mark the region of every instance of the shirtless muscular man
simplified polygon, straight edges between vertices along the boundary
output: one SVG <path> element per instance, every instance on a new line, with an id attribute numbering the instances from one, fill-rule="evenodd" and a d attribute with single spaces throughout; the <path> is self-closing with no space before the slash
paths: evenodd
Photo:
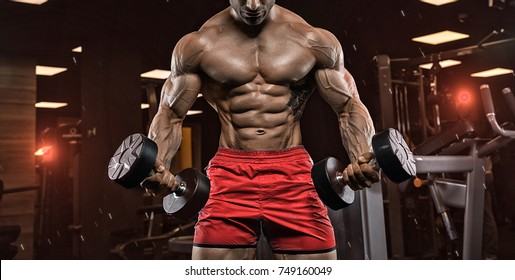
<path id="1" fill-rule="evenodd" d="M 378 173 L 367 164 L 371 157 L 371 138 L 375 131 L 368 111 L 360 100 L 353 78 L 344 67 L 344 58 L 340 43 L 330 32 L 311 26 L 295 13 L 275 4 L 275 0 L 230 0 L 230 7 L 213 16 L 197 31 L 184 36 L 176 45 L 171 60 L 171 74 L 164 84 L 159 109 L 151 124 L 149 138 L 157 143 L 159 151 L 154 168 L 156 172 L 141 184 L 155 194 L 166 195 L 177 188 L 174 175 L 169 171 L 171 162 L 180 145 L 182 123 L 200 91 L 208 103 L 217 111 L 221 124 L 219 149 L 206 170 L 211 183 L 210 199 L 200 213 L 195 229 L 192 259 L 251 259 L 255 257 L 256 245 L 262 228 L 277 259 L 336 259 L 334 232 L 325 207 L 317 195 L 310 176 L 312 164 L 311 158 L 301 144 L 300 118 L 307 100 L 316 89 L 337 114 L 343 143 L 352 162 L 344 171 L 344 179 L 354 190 L 363 189 L 378 181 Z"/>

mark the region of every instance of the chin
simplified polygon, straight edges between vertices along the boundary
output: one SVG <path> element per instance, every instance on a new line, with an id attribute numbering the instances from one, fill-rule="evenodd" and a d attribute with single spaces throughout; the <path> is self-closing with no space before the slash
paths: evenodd
<path id="1" fill-rule="evenodd" d="M 263 24 L 264 18 L 260 18 L 258 19 L 244 19 L 244 21 L 247 25 L 256 26 L 261 24 L 262 22 Z"/>

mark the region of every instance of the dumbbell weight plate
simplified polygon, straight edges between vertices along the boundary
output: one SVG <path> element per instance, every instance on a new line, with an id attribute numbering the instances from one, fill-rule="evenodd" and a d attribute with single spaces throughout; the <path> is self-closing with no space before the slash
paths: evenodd
<path id="1" fill-rule="evenodd" d="M 208 178 L 204 174 L 193 168 L 187 168 L 177 174 L 175 178 L 179 184 L 179 189 L 175 192 L 168 195 L 163 198 L 163 209 L 169 214 L 173 215 L 177 219 L 185 221 L 193 217 L 201 210 L 208 200 L 210 189 L 210 183 Z"/>
<path id="2" fill-rule="evenodd" d="M 110 160 L 108 167 L 108 174 L 109 178 L 122 186 L 126 188 L 133 188 L 139 186 L 142 181 L 149 175 L 153 168 L 157 155 L 158 148 L 156 143 L 142 134 L 133 134 L 125 138 Z"/>
<path id="3" fill-rule="evenodd" d="M 399 183 L 408 179 L 416 175 L 416 171 L 415 161 L 412 153 L 400 133 L 394 129 L 388 129 L 373 136 L 372 143 L 373 149 L 376 159 L 368 164 L 374 168 L 381 168 L 383 173 L 394 182 Z M 312 178 L 318 193 L 323 202 L 331 209 L 336 210 L 343 208 L 351 204 L 354 200 L 354 192 L 350 187 L 339 181 L 340 175 L 345 168 L 336 158 L 328 158 L 312 166 Z"/>
<path id="4" fill-rule="evenodd" d="M 379 166 L 389 179 L 396 183 L 399 183 L 407 180 L 416 175 L 416 163 L 412 153 L 400 132 L 394 129 L 387 129 L 373 136 L 372 144 L 375 157 Z"/>
<path id="5" fill-rule="evenodd" d="M 311 174 L 315 187 L 320 198 L 325 205 L 334 210 L 339 210 L 352 204 L 355 198 L 355 192 L 348 186 L 339 182 L 338 182 L 336 174 L 341 173 L 345 168 L 341 162 L 335 158 L 329 157 L 315 164 L 312 169 Z"/>

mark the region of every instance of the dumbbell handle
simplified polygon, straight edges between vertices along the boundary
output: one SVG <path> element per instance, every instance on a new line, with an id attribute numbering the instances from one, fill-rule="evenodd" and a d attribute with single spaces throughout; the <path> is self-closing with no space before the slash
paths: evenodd
<path id="1" fill-rule="evenodd" d="M 182 196 L 187 188 L 187 183 L 185 181 L 181 181 L 180 183 L 179 181 L 178 188 L 174 191 L 170 193 L 172 193 L 177 197 Z M 149 174 L 149 176 L 151 176 L 155 174 L 155 171 L 153 170 L 151 170 Z"/>
<path id="2" fill-rule="evenodd" d="M 346 187 L 348 187 L 348 185 L 344 182 L 343 175 L 343 170 L 341 171 L 336 172 L 336 179 L 338 182 L 340 184 Z M 377 171 L 380 169 L 380 168 L 376 160 L 377 159 L 372 159 L 368 164 L 371 168 Z"/>
<path id="3" fill-rule="evenodd" d="M 187 188 L 187 183 L 183 181 L 181 182 L 180 182 L 178 187 L 174 192 L 173 191 L 174 195 L 179 196 L 183 195 L 185 191 Z"/>

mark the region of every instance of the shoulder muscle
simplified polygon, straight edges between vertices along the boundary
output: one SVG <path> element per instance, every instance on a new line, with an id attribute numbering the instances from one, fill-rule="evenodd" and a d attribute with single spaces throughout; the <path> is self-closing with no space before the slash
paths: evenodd
<path id="1" fill-rule="evenodd" d="M 200 36 L 199 31 L 188 34 L 181 38 L 175 47 L 172 55 L 171 64 L 171 70 L 173 76 L 182 74 L 187 73 L 193 73 L 197 72 L 200 63 L 200 59 L 203 51 L 202 41 Z"/>
<path id="2" fill-rule="evenodd" d="M 311 43 L 311 48 L 315 53 L 318 62 L 321 68 L 327 68 L 336 69 L 343 68 L 343 52 L 340 44 L 337 38 L 330 32 L 326 30 L 318 28 L 313 28 Z"/>

